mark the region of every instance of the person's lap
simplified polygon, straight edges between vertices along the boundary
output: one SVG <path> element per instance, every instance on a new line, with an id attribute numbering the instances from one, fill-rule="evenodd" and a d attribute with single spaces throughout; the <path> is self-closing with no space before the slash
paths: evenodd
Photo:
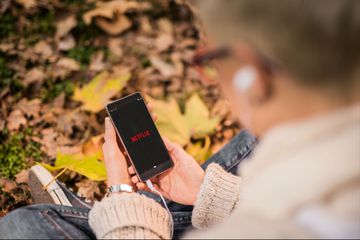
<path id="1" fill-rule="evenodd" d="M 88 223 L 88 218 L 89 208 L 78 208 L 49 204 L 41 204 L 39 205 L 31 205 L 15 210 L 0 220 L 0 238 L 57 238 L 78 238 L 84 239 L 96 238 Z M 236 170 L 239 163 L 249 155 L 256 144 L 255 138 L 244 131 L 243 131 L 236 136 L 217 153 L 207 160 L 202 166 L 205 170 L 210 163 L 218 163 L 227 171 L 236 174 Z M 172 213 L 174 221 L 174 237 L 178 239 L 191 225 L 192 206 L 187 206 L 168 201 L 169 207 Z M 142 192 L 157 201 L 160 202 L 159 198 L 152 193 Z"/>

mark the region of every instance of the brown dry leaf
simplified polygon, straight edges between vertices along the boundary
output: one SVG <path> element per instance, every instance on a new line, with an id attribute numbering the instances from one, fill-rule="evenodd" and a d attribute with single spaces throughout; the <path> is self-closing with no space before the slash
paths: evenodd
<path id="1" fill-rule="evenodd" d="M 173 32 L 173 25 L 168 19 L 162 18 L 158 20 L 157 23 L 160 31 L 165 33 L 172 34 Z"/>
<path id="2" fill-rule="evenodd" d="M 90 64 L 89 66 L 89 70 L 92 71 L 98 72 L 104 69 L 105 68 L 105 64 L 103 60 L 104 60 L 104 53 L 102 51 L 98 51 L 100 52 L 97 52 L 91 56 Z"/>
<path id="3" fill-rule="evenodd" d="M 63 57 L 65 58 L 61 58 L 57 63 L 57 67 L 65 69 L 71 71 L 76 71 L 80 69 L 80 64 L 73 59 L 71 58 Z"/>
<path id="4" fill-rule="evenodd" d="M 2 191 L 9 193 L 18 186 L 17 185 L 14 181 L 13 181 L 9 179 L 3 177 L 1 178 L 0 179 L 0 184 Z"/>
<path id="5" fill-rule="evenodd" d="M 150 4 L 145 2 L 128 1 L 116 0 L 112 0 L 114 1 L 104 2 L 99 2 L 98 7 L 85 13 L 83 16 L 83 19 L 86 24 L 89 25 L 94 17 L 102 17 L 110 19 L 114 17 L 115 13 L 122 14 L 129 10 L 144 10 L 149 9 L 151 5 Z"/>
<path id="6" fill-rule="evenodd" d="M 76 46 L 76 42 L 74 38 L 71 34 L 69 34 L 59 40 L 58 45 L 58 49 L 63 51 L 67 51 L 75 47 Z"/>
<path id="7" fill-rule="evenodd" d="M 67 111 L 62 114 L 60 114 L 57 118 L 57 123 L 56 130 L 61 133 L 63 133 L 68 136 L 70 136 L 73 132 L 74 127 L 82 131 L 85 129 L 85 125 L 83 124 L 87 121 L 86 120 L 83 113 L 78 111 Z"/>
<path id="8" fill-rule="evenodd" d="M 162 60 L 157 56 L 153 55 L 154 56 L 150 56 L 149 58 L 153 66 L 159 71 L 161 75 L 167 78 L 178 75 L 177 74 L 177 72 L 173 65 L 170 64 Z"/>
<path id="9" fill-rule="evenodd" d="M 5 120 L 1 119 L 0 120 L 0 129 L 3 129 L 5 126 Z"/>
<path id="10" fill-rule="evenodd" d="M 27 123 L 27 121 L 25 117 L 24 116 L 23 112 L 20 110 L 16 109 L 11 112 L 7 119 L 7 127 L 10 131 L 14 130 L 18 130 L 19 129 L 21 125 L 26 125 Z"/>
<path id="11" fill-rule="evenodd" d="M 59 77 L 62 78 L 66 77 L 69 74 L 74 71 L 76 71 L 80 70 L 80 64 L 73 59 L 72 58 L 62 57 L 56 64 L 56 70 L 51 72 L 52 76 L 55 78 Z"/>
<path id="12" fill-rule="evenodd" d="M 7 52 L 14 49 L 15 45 L 15 44 L 11 42 L 9 43 L 0 43 L 0 50 L 3 52 Z"/>
<path id="13" fill-rule="evenodd" d="M 36 0 L 16 0 L 17 3 L 21 5 L 26 9 L 32 8 L 32 7 L 36 6 L 37 2 L 36 4 Z"/>
<path id="14" fill-rule="evenodd" d="M 77 21 L 75 16 L 76 15 L 72 14 L 61 20 L 57 22 L 56 23 L 56 29 L 55 38 L 59 39 L 60 38 L 64 36 L 69 32 L 77 25 Z"/>
<path id="15" fill-rule="evenodd" d="M 87 199 L 94 200 L 95 198 L 95 194 L 98 195 L 102 194 L 101 193 L 99 187 L 98 182 L 93 181 L 89 179 L 83 179 L 83 180 L 75 184 L 78 189 L 77 193 L 80 197 L 84 197 Z"/>
<path id="16" fill-rule="evenodd" d="M 230 112 L 230 107 L 229 102 L 223 99 L 219 99 L 214 105 L 211 111 L 211 116 L 218 116 L 222 118 L 225 118 Z"/>
<path id="17" fill-rule="evenodd" d="M 64 92 L 61 92 L 63 93 L 59 93 L 61 94 L 55 98 L 52 102 L 52 106 L 56 108 L 63 108 L 65 103 L 65 96 L 66 96 Z"/>
<path id="18" fill-rule="evenodd" d="M 56 157 L 57 149 L 57 145 L 56 140 L 55 140 L 58 134 L 55 132 L 53 128 L 46 128 L 41 131 L 42 137 L 43 138 L 39 141 L 42 145 L 41 150 L 45 152 L 49 157 L 54 158 Z"/>
<path id="19" fill-rule="evenodd" d="M 148 33 L 150 33 L 154 30 L 153 29 L 151 25 L 150 21 L 148 17 L 142 17 L 139 22 L 140 22 L 140 27 L 142 32 L 150 34 Z"/>
<path id="20" fill-rule="evenodd" d="M 30 100 L 30 101 L 25 98 L 24 98 L 19 102 L 17 103 L 15 107 L 16 109 L 20 109 L 26 116 L 31 116 L 35 118 L 39 117 L 39 115 L 41 107 L 41 100 L 39 99 L 34 99 Z"/>
<path id="21" fill-rule="evenodd" d="M 34 47 L 35 54 L 36 53 L 42 55 L 44 59 L 45 58 L 46 59 L 51 57 L 53 53 L 53 51 L 51 47 L 45 40 L 40 40 Z"/>
<path id="22" fill-rule="evenodd" d="M 95 153 L 102 152 L 102 146 L 104 142 L 104 134 L 101 134 L 93 137 L 82 146 L 82 150 L 83 154 L 88 155 L 97 154 Z M 101 153 L 101 158 L 99 159 L 103 160 L 103 157 Z"/>
<path id="23" fill-rule="evenodd" d="M 131 20 L 130 22 L 129 18 L 124 15 L 118 15 L 115 19 L 115 20 L 110 21 L 105 19 L 99 18 L 98 17 L 95 21 L 97 25 L 98 26 L 108 34 L 111 35 L 117 35 L 129 29 L 132 25 Z"/>
<path id="24" fill-rule="evenodd" d="M 25 169 L 23 170 L 19 173 L 15 175 L 15 179 L 16 183 L 20 184 L 21 183 L 28 183 L 29 175 L 29 169 Z"/>
<path id="25" fill-rule="evenodd" d="M 26 73 L 23 83 L 26 85 L 28 85 L 35 82 L 39 82 L 41 83 L 45 77 L 45 74 L 40 68 L 36 67 L 34 68 L 33 68 Z"/>
<path id="26" fill-rule="evenodd" d="M 173 36 L 170 34 L 166 33 L 163 33 L 159 34 L 155 42 L 156 49 L 160 52 L 166 51 L 167 50 L 173 45 L 174 41 Z"/>
<path id="27" fill-rule="evenodd" d="M 123 55 L 123 48 L 121 47 L 122 41 L 120 38 L 112 38 L 110 39 L 109 40 L 108 47 L 110 51 L 110 53 L 114 54 L 116 57 L 121 58 Z"/>

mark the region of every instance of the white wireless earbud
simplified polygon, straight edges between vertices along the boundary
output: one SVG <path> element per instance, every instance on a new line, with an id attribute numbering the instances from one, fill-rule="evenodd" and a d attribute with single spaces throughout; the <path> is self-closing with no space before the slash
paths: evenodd
<path id="1" fill-rule="evenodd" d="M 255 80 L 257 76 L 256 69 L 252 66 L 248 65 L 248 66 L 243 67 L 236 71 L 233 78 L 233 84 L 236 89 L 242 93 L 244 93 L 248 91 L 255 81 Z"/>

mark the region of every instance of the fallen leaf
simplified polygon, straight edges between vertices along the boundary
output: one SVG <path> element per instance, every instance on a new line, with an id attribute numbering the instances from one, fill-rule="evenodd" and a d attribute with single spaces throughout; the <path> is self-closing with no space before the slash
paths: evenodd
<path id="1" fill-rule="evenodd" d="M 35 82 L 42 82 L 45 76 L 45 73 L 40 69 L 36 67 L 27 72 L 24 79 L 23 83 L 26 85 L 28 85 Z"/>
<path id="2" fill-rule="evenodd" d="M 77 21 L 75 15 L 72 14 L 57 22 L 56 23 L 56 29 L 55 38 L 59 38 L 58 39 L 64 36 L 69 32 L 77 25 Z"/>
<path id="3" fill-rule="evenodd" d="M 160 31 L 166 33 L 172 34 L 173 32 L 173 25 L 169 20 L 165 18 L 162 18 L 158 20 L 157 23 L 158 26 Z"/>
<path id="4" fill-rule="evenodd" d="M 78 173 L 85 176 L 90 179 L 96 181 L 102 181 L 106 179 L 106 170 L 103 161 L 99 161 L 100 154 L 96 154 L 87 156 L 81 153 L 75 154 L 63 154 L 58 151 L 56 160 L 54 166 L 49 165 L 44 163 L 39 163 L 49 170 L 53 171 L 65 168 Z"/>
<path id="5" fill-rule="evenodd" d="M 61 114 L 57 117 L 57 123 L 56 130 L 61 133 L 63 133 L 68 136 L 72 136 L 70 135 L 73 134 L 73 130 L 75 127 L 79 130 L 81 131 L 85 130 L 85 126 L 86 118 L 83 112 L 82 112 L 76 110 L 72 111 L 66 111 L 65 113 Z"/>
<path id="6" fill-rule="evenodd" d="M 0 120 L 0 129 L 3 129 L 5 126 L 5 121 L 1 119 Z"/>
<path id="7" fill-rule="evenodd" d="M 66 37 L 60 38 L 62 39 L 58 41 L 58 49 L 62 51 L 67 51 L 75 47 L 76 46 L 76 42 L 73 36 L 69 34 L 65 36 Z"/>
<path id="8" fill-rule="evenodd" d="M 64 78 L 70 74 L 71 73 L 80 70 L 80 64 L 73 59 L 71 58 L 63 57 L 65 58 L 62 58 L 56 63 L 55 68 L 56 70 L 51 73 L 54 79 L 55 78 Z"/>
<path id="9" fill-rule="evenodd" d="M 16 183 L 20 184 L 21 183 L 28 183 L 29 171 L 28 169 L 25 169 L 23 170 L 19 173 L 15 175 L 15 179 Z"/>
<path id="10" fill-rule="evenodd" d="M 15 45 L 14 43 L 10 42 L 8 43 L 0 43 L 0 50 L 3 52 L 7 52 L 14 49 Z"/>
<path id="11" fill-rule="evenodd" d="M 211 118 L 209 111 L 204 103 L 198 94 L 194 94 L 186 101 L 185 108 L 185 119 L 190 130 L 192 136 L 197 137 L 203 137 L 207 134 L 212 132 L 220 121 L 219 117 L 215 116 Z"/>
<path id="12" fill-rule="evenodd" d="M 223 99 L 219 99 L 214 105 L 211 111 L 211 116 L 215 116 L 216 115 L 222 118 L 225 118 L 230 112 L 230 107 L 229 102 Z"/>
<path id="13" fill-rule="evenodd" d="M 41 150 L 45 152 L 50 158 L 54 158 L 56 157 L 56 153 L 57 145 L 56 141 L 55 141 L 58 134 L 58 133 L 55 132 L 53 128 L 46 128 L 41 131 L 42 138 L 38 141 L 42 146 L 41 145 Z"/>
<path id="14" fill-rule="evenodd" d="M 104 134 L 101 134 L 93 137 L 82 146 L 82 153 L 86 155 L 89 155 L 101 153 L 99 159 L 103 160 L 102 149 L 102 145 L 104 142 Z"/>
<path id="15" fill-rule="evenodd" d="M 170 64 L 162 60 L 158 57 L 154 55 L 152 56 L 150 56 L 150 60 L 153 66 L 159 71 L 161 75 L 168 78 L 177 75 L 177 72 L 175 68 Z"/>
<path id="16" fill-rule="evenodd" d="M 78 189 L 77 194 L 81 197 L 85 197 L 85 198 L 90 200 L 94 200 L 95 196 L 95 195 L 99 195 L 101 194 L 98 182 L 93 181 L 89 179 L 84 179 L 74 185 L 77 187 L 78 187 Z"/>
<path id="17" fill-rule="evenodd" d="M 113 38 L 109 39 L 108 47 L 111 53 L 115 55 L 116 57 L 121 58 L 123 55 L 123 50 L 121 46 L 122 40 L 118 38 Z"/>
<path id="18" fill-rule="evenodd" d="M 27 123 L 27 121 L 25 117 L 24 116 L 23 112 L 20 110 L 16 109 L 11 112 L 7 119 L 7 127 L 10 131 L 14 130 L 18 130 L 19 129 L 21 125 L 26 125 Z"/>
<path id="19" fill-rule="evenodd" d="M 160 52 L 166 51 L 167 50 L 173 45 L 174 41 L 173 36 L 171 34 L 163 33 L 161 34 L 159 34 L 155 42 L 156 49 Z"/>
<path id="20" fill-rule="evenodd" d="M 145 10 L 150 8 L 150 4 L 145 2 L 127 1 L 118 0 L 115 0 L 107 2 L 102 2 L 98 7 L 87 12 L 83 15 L 83 19 L 86 24 L 89 25 L 94 17 L 102 17 L 110 19 L 113 18 L 115 13 L 122 14 L 129 10 L 133 9 L 134 10 Z"/>
<path id="21" fill-rule="evenodd" d="M 47 59 L 52 56 L 53 52 L 52 48 L 51 47 L 45 40 L 40 40 L 34 47 L 34 49 L 35 53 L 39 54 L 43 56 L 43 58 Z"/>
<path id="22" fill-rule="evenodd" d="M 89 111 L 93 112 L 97 112 L 103 109 L 105 105 L 110 99 L 112 97 L 119 93 L 124 86 L 125 86 L 126 82 L 130 80 L 131 74 L 129 73 L 119 76 L 113 76 L 106 72 L 102 72 L 95 77 L 87 84 L 82 87 L 83 88 L 76 87 L 74 92 L 73 99 L 79 101 L 83 103 L 82 108 Z"/>
<path id="23" fill-rule="evenodd" d="M 73 59 L 72 58 L 68 58 L 64 57 L 59 60 L 56 65 L 57 65 L 57 67 L 65 69 L 71 71 L 76 71 L 80 69 L 80 64 Z"/>
<path id="24" fill-rule="evenodd" d="M 112 35 L 117 35 L 125 31 L 130 28 L 132 24 L 128 17 L 127 17 L 124 15 L 118 15 L 114 20 L 110 21 L 105 19 L 99 18 L 95 20 L 97 26 L 106 32 L 107 34 Z"/>
<path id="25" fill-rule="evenodd" d="M 211 144 L 211 142 L 209 136 L 206 136 L 204 145 L 199 141 L 195 143 L 190 143 L 186 146 L 185 150 L 192 156 L 196 159 L 199 164 L 201 164 L 203 163 L 211 156 L 212 152 L 210 148 Z"/>
<path id="26" fill-rule="evenodd" d="M 41 106 L 41 101 L 40 99 L 36 99 L 28 100 L 25 98 L 24 98 L 19 102 L 15 105 L 16 110 L 17 109 L 19 109 L 27 116 L 36 118 L 39 117 Z"/>
<path id="27" fill-rule="evenodd" d="M 189 142 L 191 137 L 204 137 L 208 134 L 211 134 L 215 129 L 216 125 L 220 122 L 220 118 L 216 117 L 210 117 L 209 112 L 197 93 L 195 93 L 185 102 L 185 114 L 182 114 L 178 105 L 175 99 L 171 98 L 168 101 L 156 100 L 146 95 L 146 99 L 153 107 L 154 111 L 157 115 L 157 119 L 156 124 L 161 134 L 173 141 L 183 146 Z"/>
<path id="28" fill-rule="evenodd" d="M 36 0 L 17 0 L 15 1 L 24 7 L 24 8 L 28 9 L 33 7 L 36 6 Z"/>
<path id="29" fill-rule="evenodd" d="M 0 185 L 2 190 L 8 193 L 9 193 L 18 186 L 17 185 L 14 181 L 13 181 L 9 179 L 3 177 L 1 178 L 0 179 Z"/>
<path id="30" fill-rule="evenodd" d="M 104 69 L 105 68 L 105 64 L 103 60 L 104 60 L 104 53 L 102 51 L 98 51 L 100 52 L 97 52 L 91 56 L 90 64 L 89 66 L 89 70 L 92 71 L 98 72 Z"/>

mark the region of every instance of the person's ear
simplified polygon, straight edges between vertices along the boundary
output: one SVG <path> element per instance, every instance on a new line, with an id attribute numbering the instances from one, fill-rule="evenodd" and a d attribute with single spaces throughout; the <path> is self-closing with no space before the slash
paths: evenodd
<path id="1" fill-rule="evenodd" d="M 252 105 L 258 105 L 263 103 L 269 98 L 270 94 L 270 89 L 268 76 L 262 73 L 262 72 L 257 66 L 253 65 L 245 65 L 235 72 L 233 79 L 233 83 L 236 90 L 240 93 L 248 96 L 249 100 Z"/>

